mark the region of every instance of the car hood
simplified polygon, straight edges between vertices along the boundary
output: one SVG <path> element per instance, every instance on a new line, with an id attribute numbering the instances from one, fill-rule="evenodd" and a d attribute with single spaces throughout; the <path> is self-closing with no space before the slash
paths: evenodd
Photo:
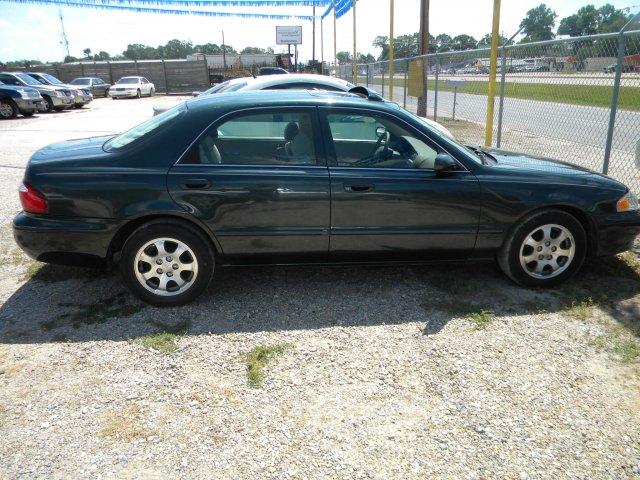
<path id="1" fill-rule="evenodd" d="M 113 137 L 113 135 L 105 135 L 107 136 L 92 137 L 80 139 L 75 139 L 51 144 L 35 152 L 32 156 L 29 163 L 36 165 L 63 160 L 83 158 L 88 159 L 105 154 L 102 147 L 107 140 Z"/>
<path id="2" fill-rule="evenodd" d="M 585 168 L 572 164 L 539 156 L 525 154 L 496 149 L 486 148 L 480 149 L 492 156 L 497 162 L 492 168 L 516 170 L 520 171 L 525 170 L 540 172 L 547 172 L 556 174 L 581 175 L 591 175 L 597 173 Z"/>

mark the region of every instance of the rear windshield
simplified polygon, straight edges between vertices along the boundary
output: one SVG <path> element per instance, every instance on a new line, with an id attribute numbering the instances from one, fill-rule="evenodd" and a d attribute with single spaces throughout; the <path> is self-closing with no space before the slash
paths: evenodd
<path id="1" fill-rule="evenodd" d="M 145 136 L 156 130 L 174 119 L 186 110 L 186 105 L 184 102 L 158 115 L 107 141 L 102 148 L 106 151 L 111 151 L 120 149 Z"/>

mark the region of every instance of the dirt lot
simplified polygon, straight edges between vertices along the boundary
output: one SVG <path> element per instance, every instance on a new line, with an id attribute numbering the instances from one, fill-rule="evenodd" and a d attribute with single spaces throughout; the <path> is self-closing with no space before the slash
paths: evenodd
<path id="1" fill-rule="evenodd" d="M 587 265 L 578 278 L 555 290 L 526 290 L 512 285 L 493 264 L 455 267 L 263 268 L 219 271 L 207 294 L 191 306 L 167 310 L 147 307 L 128 295 L 118 275 L 36 264 L 23 256 L 12 241 L 10 223 L 19 206 L 16 190 L 29 154 L 49 142 L 122 130 L 150 116 L 153 99 L 115 101 L 99 98 L 86 109 L 0 123 L 0 259 L 5 272 L 0 278 L 0 478 L 203 478 L 379 478 L 640 478 L 640 259 L 636 252 Z"/>

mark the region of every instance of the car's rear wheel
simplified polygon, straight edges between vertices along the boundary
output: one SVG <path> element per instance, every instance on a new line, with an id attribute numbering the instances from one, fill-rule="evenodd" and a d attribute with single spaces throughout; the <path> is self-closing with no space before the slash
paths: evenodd
<path id="1" fill-rule="evenodd" d="M 0 99 L 0 118 L 5 119 L 12 119 L 17 117 L 18 111 L 17 105 L 10 99 Z"/>
<path id="2" fill-rule="evenodd" d="M 141 93 L 140 89 L 138 89 L 136 94 L 136 98 L 140 99 L 141 97 Z"/>
<path id="3" fill-rule="evenodd" d="M 190 302 L 202 293 L 210 282 L 214 268 L 214 255 L 208 240 L 199 232 L 185 223 L 166 220 L 151 222 L 140 227 L 133 232 L 124 244 L 120 262 L 121 273 L 130 289 L 145 302 L 158 306 L 177 306 Z"/>
<path id="4" fill-rule="evenodd" d="M 26 111 L 20 112 L 23 116 L 28 117 L 30 117 L 34 115 L 35 114 L 35 110 L 30 110 L 32 111 Z"/>
<path id="5" fill-rule="evenodd" d="M 521 221 L 510 234 L 498 256 L 498 261 L 503 271 L 515 282 L 524 286 L 550 286 L 555 285 L 571 277 L 581 266 L 586 256 L 587 244 L 586 234 L 582 225 L 575 217 L 564 211 L 555 209 L 550 209 L 531 214 Z"/>
<path id="6" fill-rule="evenodd" d="M 109 89 L 107 88 L 104 92 L 104 97 L 106 97 L 104 98 L 109 97 L 110 93 Z"/>

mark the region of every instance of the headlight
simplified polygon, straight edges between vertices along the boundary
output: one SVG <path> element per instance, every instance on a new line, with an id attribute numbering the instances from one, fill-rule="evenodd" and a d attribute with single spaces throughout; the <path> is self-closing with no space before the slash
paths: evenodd
<path id="1" fill-rule="evenodd" d="M 60 97 L 64 97 L 65 96 L 62 91 L 55 90 L 52 92 L 54 96 Z"/>
<path id="2" fill-rule="evenodd" d="M 624 212 L 629 211 L 638 210 L 639 206 L 638 198 L 631 192 L 629 192 L 618 200 L 616 204 L 616 208 L 617 212 Z"/>

